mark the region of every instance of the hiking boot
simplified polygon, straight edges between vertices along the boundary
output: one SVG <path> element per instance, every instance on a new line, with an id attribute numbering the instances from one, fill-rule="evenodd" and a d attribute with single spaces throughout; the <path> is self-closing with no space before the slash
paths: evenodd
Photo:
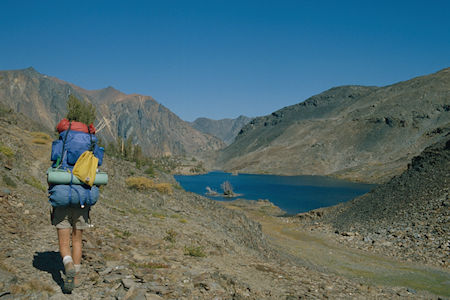
<path id="1" fill-rule="evenodd" d="M 77 288 L 81 286 L 82 285 L 81 276 L 80 272 L 79 272 L 75 274 L 74 281 L 74 287 Z"/>
<path id="2" fill-rule="evenodd" d="M 65 273 L 64 288 L 64 292 L 69 293 L 71 293 L 75 286 L 74 281 L 75 276 L 76 274 L 73 262 L 70 262 L 64 265 L 65 269 Z"/>

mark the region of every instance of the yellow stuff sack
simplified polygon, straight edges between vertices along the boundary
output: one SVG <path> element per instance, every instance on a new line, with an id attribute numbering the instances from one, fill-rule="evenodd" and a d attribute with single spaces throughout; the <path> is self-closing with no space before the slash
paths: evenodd
<path id="1" fill-rule="evenodd" d="M 98 159 L 94 156 L 92 151 L 84 151 L 81 155 L 76 162 L 72 171 L 75 176 L 81 181 L 89 185 L 89 186 L 93 186 L 95 178 L 98 165 Z"/>

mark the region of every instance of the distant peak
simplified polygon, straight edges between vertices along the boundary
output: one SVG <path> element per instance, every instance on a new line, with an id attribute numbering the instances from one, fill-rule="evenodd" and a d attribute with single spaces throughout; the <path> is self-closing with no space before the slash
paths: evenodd
<path id="1" fill-rule="evenodd" d="M 111 86 L 108 86 L 108 87 L 101 89 L 100 91 L 108 93 L 121 93 L 121 94 L 123 93 Z"/>
<path id="2" fill-rule="evenodd" d="M 31 73 L 38 73 L 35 68 L 34 68 L 31 66 L 23 70 Z"/>

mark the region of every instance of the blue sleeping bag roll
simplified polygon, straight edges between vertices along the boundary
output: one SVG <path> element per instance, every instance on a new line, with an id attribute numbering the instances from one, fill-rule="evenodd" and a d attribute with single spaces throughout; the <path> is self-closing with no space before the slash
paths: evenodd
<path id="1" fill-rule="evenodd" d="M 86 206 L 90 206 L 94 205 L 97 201 L 99 197 L 99 191 L 98 187 L 94 186 L 90 187 L 85 185 L 53 185 L 48 189 L 49 195 L 49 201 L 53 207 L 62 206 L 71 206 L 75 207 Z"/>

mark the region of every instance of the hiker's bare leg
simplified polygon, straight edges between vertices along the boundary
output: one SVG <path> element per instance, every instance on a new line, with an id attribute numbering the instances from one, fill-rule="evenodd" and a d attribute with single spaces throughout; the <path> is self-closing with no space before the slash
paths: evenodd
<path id="1" fill-rule="evenodd" d="M 63 259 L 66 256 L 71 256 L 70 241 L 70 235 L 72 230 L 71 228 L 63 229 L 59 229 L 58 227 L 57 232 L 59 243 L 60 254 Z"/>
<path id="2" fill-rule="evenodd" d="M 82 252 L 82 234 L 83 230 L 75 229 L 73 229 L 72 234 L 72 257 L 75 265 L 79 265 L 81 264 Z"/>

